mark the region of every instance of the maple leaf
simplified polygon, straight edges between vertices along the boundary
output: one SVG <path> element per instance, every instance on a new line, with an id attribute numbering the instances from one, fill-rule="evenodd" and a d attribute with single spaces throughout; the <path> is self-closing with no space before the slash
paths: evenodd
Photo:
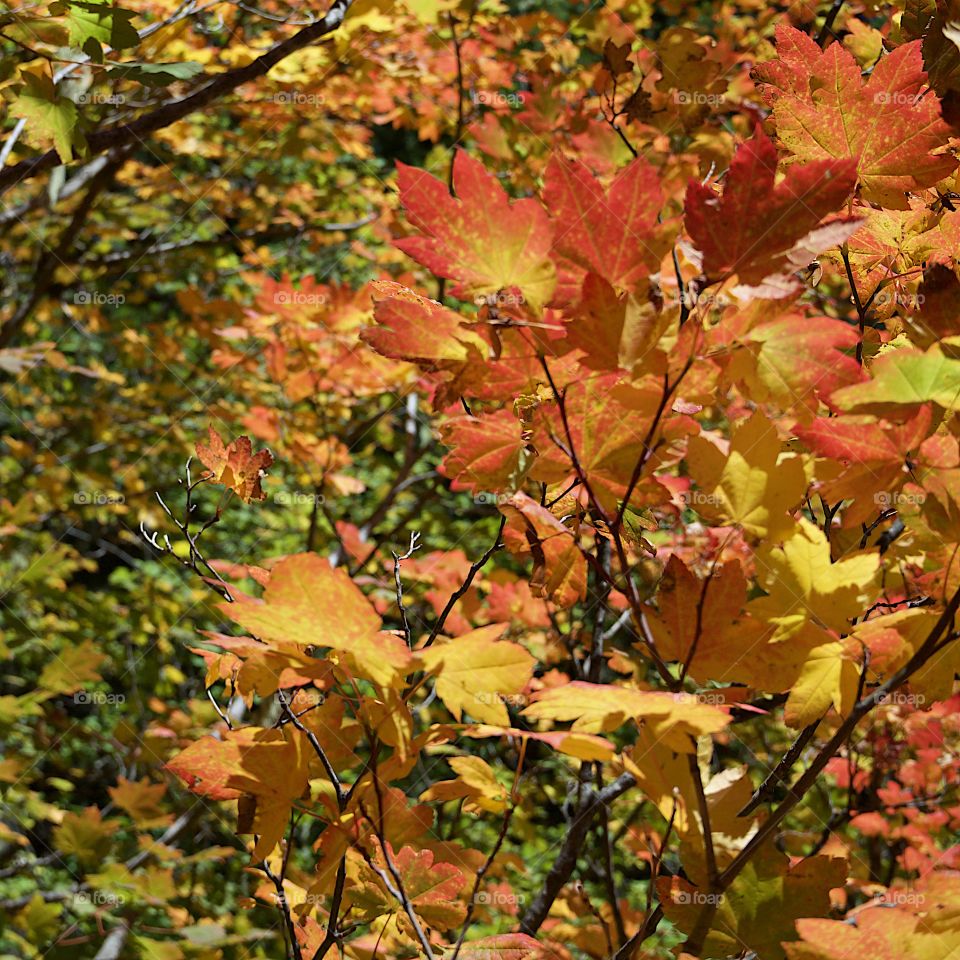
<path id="1" fill-rule="evenodd" d="M 595 495 L 605 509 L 612 510 L 618 498 L 623 496 L 632 478 L 638 461 L 647 450 L 645 442 L 662 403 L 663 383 L 661 378 L 651 375 L 636 383 L 625 382 L 617 374 L 600 374 L 571 382 L 563 391 L 570 438 L 556 404 L 545 404 L 536 410 L 533 441 L 539 455 L 531 467 L 530 476 L 548 483 L 567 483 L 572 470 L 570 448 Z M 669 498 L 667 491 L 653 478 L 634 486 L 632 503 L 646 506 L 646 498 L 661 503 Z"/>
<path id="2" fill-rule="evenodd" d="M 544 947 L 530 936 L 520 933 L 510 933 L 491 936 L 463 943 L 458 955 L 465 960 L 540 960 L 544 955 Z"/>
<path id="3" fill-rule="evenodd" d="M 31 122 L 31 132 L 40 140 L 52 142 L 62 162 L 69 163 L 76 153 L 82 153 L 85 149 L 85 139 L 78 125 L 78 111 L 75 103 L 68 98 L 59 95 L 50 77 L 45 73 L 35 73 L 24 69 L 20 74 L 25 84 L 11 107 L 11 114 Z"/>
<path id="4" fill-rule="evenodd" d="M 359 336 L 382 356 L 442 367 L 483 360 L 488 351 L 487 343 L 455 312 L 397 283 L 389 281 L 374 281 L 370 285 L 374 301 L 374 313 L 378 326 L 366 327 Z"/>
<path id="5" fill-rule="evenodd" d="M 729 371 L 730 377 L 742 380 L 750 398 L 756 403 L 777 402 L 784 410 L 795 410 L 806 419 L 816 413 L 821 398 L 860 379 L 861 371 L 854 357 L 842 351 L 852 352 L 858 341 L 857 329 L 846 323 L 830 318 L 791 314 L 753 325 L 737 337 L 743 348 L 735 353 Z"/>
<path id="6" fill-rule="evenodd" d="M 685 199 L 685 226 L 695 246 L 702 254 L 702 272 L 713 281 L 736 274 L 742 284 L 755 287 L 771 276 L 804 267 L 824 248 L 844 242 L 862 222 L 859 217 L 841 217 L 821 226 L 823 219 L 843 205 L 856 183 L 856 164 L 850 160 L 826 160 L 789 167 L 781 181 L 776 183 L 777 156 L 775 147 L 759 127 L 752 140 L 740 144 L 727 172 L 722 196 L 698 180 L 690 180 Z"/>
<path id="7" fill-rule="evenodd" d="M 914 310 L 909 320 L 911 340 L 920 347 L 928 347 L 936 341 L 956 334 L 956 318 L 960 312 L 960 282 L 952 268 L 940 263 L 930 263 L 924 271 L 922 281 L 917 291 L 916 300 L 920 310 Z"/>
<path id="8" fill-rule="evenodd" d="M 45 664 L 37 683 L 38 687 L 49 695 L 72 694 L 101 679 L 99 668 L 108 658 L 107 654 L 99 650 L 91 639 L 87 639 L 78 645 L 64 649 L 55 659 Z"/>
<path id="9" fill-rule="evenodd" d="M 553 235 L 548 217 L 537 199 L 523 199 L 511 203 L 500 184 L 478 161 L 459 149 L 453 161 L 453 197 L 443 182 L 422 170 L 397 162 L 400 198 L 411 224 L 422 234 L 395 240 L 396 246 L 434 273 L 457 281 L 452 293 L 466 300 L 491 294 L 506 288 L 518 288 L 528 303 L 540 308 L 550 299 L 555 285 L 555 269 L 549 255 Z"/>
<path id="10" fill-rule="evenodd" d="M 908 956 L 912 960 L 957 960 L 960 956 L 960 929 L 929 930 L 922 919 L 904 910 L 877 907 L 859 911 L 856 916 L 856 924 L 811 918 L 797 919 L 796 928 L 803 941 L 786 945 L 788 960 L 863 960 L 864 956 L 876 960 L 902 960 Z"/>
<path id="11" fill-rule="evenodd" d="M 592 369 L 610 371 L 620 370 L 650 372 L 662 361 L 655 353 L 660 342 L 679 319 L 680 315 L 659 309 L 650 289 L 644 285 L 636 294 L 619 293 L 605 280 L 593 272 L 584 278 L 580 302 L 577 306 L 574 318 L 566 324 L 567 342 L 585 352 L 584 365 Z"/>
<path id="12" fill-rule="evenodd" d="M 392 857 L 394 865 L 402 880 L 404 892 L 416 913 L 431 926 L 441 930 L 446 930 L 462 922 L 466 912 L 466 906 L 457 899 L 467 884 L 467 878 L 461 869 L 450 863 L 435 861 L 434 853 L 430 849 L 416 850 L 410 846 L 405 846 Z"/>
<path id="13" fill-rule="evenodd" d="M 67 811 L 53 833 L 53 838 L 59 851 L 75 855 L 82 864 L 89 868 L 103 861 L 108 855 L 113 845 L 112 835 L 120 828 L 122 821 L 115 819 L 104 820 L 101 811 L 95 807 L 87 807 L 80 812 Z"/>
<path id="14" fill-rule="evenodd" d="M 497 492 L 516 488 L 521 483 L 525 469 L 531 458 L 523 438 L 523 426 L 512 410 L 505 408 L 491 413 L 453 418 L 445 422 L 440 430 L 443 443 L 450 448 L 441 465 L 441 472 L 451 479 L 451 489 L 479 492 Z"/>
<path id="15" fill-rule="evenodd" d="M 499 783 L 491 767 L 480 757 L 469 756 L 449 757 L 448 762 L 458 778 L 453 780 L 436 782 L 420 796 L 421 801 L 432 800 L 446 802 L 452 799 L 467 799 L 464 809 L 468 812 L 484 811 L 501 815 L 505 809 L 509 790 Z"/>
<path id="16" fill-rule="evenodd" d="M 573 721 L 573 730 L 594 733 L 615 730 L 629 720 L 649 725 L 663 742 L 679 752 L 691 752 L 696 737 L 722 729 L 729 721 L 728 713 L 716 706 L 700 703 L 695 696 L 682 693 L 673 694 L 661 691 L 643 691 L 619 686 L 573 681 L 562 686 L 545 689 L 534 694 L 533 702 L 523 710 L 524 715 L 536 719 Z"/>
<path id="17" fill-rule="evenodd" d="M 504 533 L 504 541 L 511 553 L 522 555 L 528 553 L 532 556 L 534 567 L 530 583 L 531 592 L 536 596 L 550 599 L 562 607 L 569 607 L 586 596 L 586 560 L 572 531 L 551 512 L 524 493 L 516 493 L 500 503 L 500 510 L 508 518 Z"/>
<path id="18" fill-rule="evenodd" d="M 798 918 L 825 915 L 830 911 L 829 889 L 843 885 L 846 879 L 845 860 L 821 855 L 806 859 L 791 868 L 787 857 L 768 845 L 758 852 L 718 901 L 717 911 L 704 944 L 703 955 L 708 956 L 730 956 L 747 949 L 768 960 L 781 960 L 785 956 L 782 942 L 797 939 L 794 923 Z M 685 932 L 691 932 L 702 909 L 703 892 L 683 878 L 661 878 L 656 886 L 666 916 Z"/>
<path id="19" fill-rule="evenodd" d="M 704 679 L 725 673 L 724 665 L 739 656 L 735 640 L 742 627 L 737 621 L 746 600 L 747 585 L 740 562 L 731 561 L 711 571 L 709 576 L 701 581 L 676 554 L 671 554 L 663 571 L 656 596 L 657 606 L 648 613 L 649 624 L 660 654 L 666 660 L 684 663 L 690 658 L 689 672 L 695 677 Z"/>
<path id="20" fill-rule="evenodd" d="M 791 684 L 784 712 L 784 721 L 794 728 L 802 728 L 817 720 L 832 706 L 842 715 L 848 714 L 856 701 L 860 675 L 859 657 L 853 655 L 845 644 L 835 640 L 829 640 L 806 651 L 804 663 L 797 677 Z"/>
<path id="21" fill-rule="evenodd" d="M 217 432 L 209 426 L 209 445 L 197 443 L 195 448 L 197 457 L 209 471 L 208 475 L 215 483 L 222 484 L 233 491 L 245 502 L 266 499 L 260 483 L 273 461 L 272 454 L 267 450 L 261 450 L 254 455 L 249 437 L 241 436 L 226 446 Z"/>
<path id="22" fill-rule="evenodd" d="M 669 249 L 674 228 L 658 226 L 657 218 L 664 201 L 657 170 L 644 158 L 637 158 L 619 172 L 606 191 L 583 163 L 555 154 L 548 164 L 545 176 L 544 200 L 556 223 L 554 249 L 584 268 L 598 275 L 615 287 L 630 288 L 659 268 L 660 261 Z"/>
<path id="23" fill-rule="evenodd" d="M 165 783 L 153 784 L 148 780 L 132 781 L 120 776 L 116 787 L 108 788 L 110 796 L 114 803 L 126 812 L 140 829 L 148 829 L 158 826 L 167 826 L 173 819 L 172 815 L 165 812 L 160 803 L 167 790 Z"/>
<path id="24" fill-rule="evenodd" d="M 810 450 L 841 465 L 838 474 L 821 480 L 818 490 L 830 502 L 847 499 L 853 502 L 845 508 L 845 516 L 856 522 L 862 522 L 893 504 L 898 492 L 911 475 L 907 467 L 908 462 L 919 463 L 917 452 L 933 426 L 931 405 L 926 404 L 918 408 L 917 415 L 901 425 L 866 415 L 846 415 L 815 419 L 807 425 L 799 425 L 795 428 L 797 435 Z"/>
<path id="25" fill-rule="evenodd" d="M 614 744 L 604 738 L 591 734 L 563 730 L 538 732 L 521 729 L 504 727 L 487 724 L 468 725 L 461 731 L 461 735 L 469 738 L 508 737 L 519 739 L 530 739 L 545 743 L 561 753 L 587 761 L 608 761 L 615 752 Z"/>
<path id="26" fill-rule="evenodd" d="M 939 98 L 932 92 L 925 92 L 927 80 L 919 40 L 904 44 L 881 58 L 865 84 L 853 55 L 841 43 L 833 43 L 823 51 L 811 37 L 785 23 L 776 29 L 777 59 L 756 66 L 755 72 L 773 103 L 773 115 L 779 138 L 798 159 L 811 161 L 832 159 L 855 160 L 865 199 L 893 209 L 907 209 L 904 193 L 933 185 L 956 168 L 957 160 L 941 152 L 950 138 L 950 127 L 941 119 Z"/>
<path id="27" fill-rule="evenodd" d="M 763 545 L 756 554 L 760 580 L 767 592 L 766 596 L 751 601 L 748 610 L 775 626 L 774 641 L 792 637 L 810 621 L 822 628 L 840 633 L 849 631 L 852 619 L 862 614 L 877 592 L 876 580 L 880 557 L 874 552 L 864 552 L 832 561 L 829 544 L 822 530 L 802 517 L 781 545 Z"/>
<path id="28" fill-rule="evenodd" d="M 416 653 L 424 668 L 437 674 L 436 693 L 456 719 L 460 720 L 464 710 L 481 722 L 504 725 L 509 719 L 505 703 L 508 698 L 518 696 L 528 685 L 536 660 L 519 644 L 498 639 L 507 629 L 507 624 L 491 624 Z"/>
<path id="29" fill-rule="evenodd" d="M 95 51 L 102 44 L 117 49 L 133 47 L 140 43 L 140 35 L 131 21 L 138 13 L 102 2 L 83 2 L 79 0 L 57 0 L 49 6 L 51 13 L 64 14 L 71 43 L 89 53 L 88 41 L 95 41 Z"/>
<path id="30" fill-rule="evenodd" d="M 55 937 L 62 924 L 60 917 L 64 909 L 64 904 L 46 902 L 41 893 L 37 891 L 29 898 L 29 902 L 16 914 L 16 926 L 27 933 L 29 942 L 39 942 L 48 940 Z"/>
<path id="31" fill-rule="evenodd" d="M 858 212 L 866 215 L 866 220 L 847 242 L 848 257 L 858 289 L 872 290 L 881 282 L 897 274 L 908 273 L 911 268 L 931 258 L 943 244 L 940 228 L 946 223 L 947 217 L 938 224 L 937 218 L 926 205 L 914 200 L 909 210 L 890 210 L 858 207 Z M 884 309 L 883 296 L 874 300 L 874 310 Z"/>
<path id="32" fill-rule="evenodd" d="M 909 348 L 887 349 L 875 360 L 870 369 L 871 379 L 837 390 L 830 398 L 840 409 L 854 412 L 888 414 L 907 405 L 919 405 L 932 402 L 949 410 L 960 409 L 960 361 L 944 354 L 939 344 L 934 344 L 925 352 Z"/>
<path id="33" fill-rule="evenodd" d="M 262 601 L 238 594 L 234 603 L 224 603 L 219 606 L 225 614 L 264 641 L 288 642 L 335 651 L 337 655 L 345 655 L 352 671 L 383 685 L 399 682 L 410 661 L 409 650 L 400 638 L 380 631 L 381 618 L 342 568 L 334 569 L 326 558 L 306 552 L 284 558 L 273 568 Z"/>
<path id="34" fill-rule="evenodd" d="M 604 44 L 602 52 L 603 65 L 612 75 L 616 76 L 633 72 L 634 65 L 629 59 L 631 51 L 631 43 L 618 44 L 611 39 L 607 39 Z"/>
<path id="35" fill-rule="evenodd" d="M 756 413 L 732 432 L 727 454 L 704 437 L 692 437 L 688 442 L 686 458 L 690 472 L 699 489 L 690 494 L 691 507 L 704 516 L 725 523 L 738 524 L 749 533 L 776 538 L 793 525 L 788 511 L 801 500 L 807 484 L 802 462 L 798 457 L 781 457 L 782 449 L 775 427 L 761 413 Z"/>
<path id="36" fill-rule="evenodd" d="M 217 800 L 240 799 L 240 833 L 253 833 L 259 836 L 253 855 L 258 860 L 267 857 L 282 838 L 288 825 L 291 807 L 306 789 L 309 778 L 308 763 L 314 755 L 305 735 L 288 727 L 278 731 L 249 727 L 225 733 L 223 740 L 206 737 L 194 742 L 166 765 L 166 769 L 178 776 L 192 792 Z"/>

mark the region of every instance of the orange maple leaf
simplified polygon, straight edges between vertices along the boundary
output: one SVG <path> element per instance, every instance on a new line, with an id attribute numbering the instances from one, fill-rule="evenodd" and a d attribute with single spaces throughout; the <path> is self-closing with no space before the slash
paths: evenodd
<path id="1" fill-rule="evenodd" d="M 208 468 L 210 477 L 218 484 L 222 484 L 232 490 L 245 502 L 266 499 L 260 483 L 274 461 L 271 453 L 265 449 L 254 454 L 249 436 L 241 436 L 225 446 L 220 436 L 211 426 L 209 430 L 209 445 L 197 443 L 195 447 L 197 457 Z"/>

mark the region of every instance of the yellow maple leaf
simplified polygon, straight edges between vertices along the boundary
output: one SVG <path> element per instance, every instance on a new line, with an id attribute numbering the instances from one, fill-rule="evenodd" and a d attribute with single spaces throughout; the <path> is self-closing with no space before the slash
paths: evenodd
<path id="1" fill-rule="evenodd" d="M 856 701 L 860 672 L 860 668 L 843 643 L 836 641 L 831 641 L 811 649 L 798 677 L 792 686 L 785 707 L 784 720 L 794 728 L 805 727 L 819 718 L 832 706 L 843 715 L 848 714 Z"/>
<path id="2" fill-rule="evenodd" d="M 636 690 L 617 686 L 575 681 L 559 687 L 549 688 L 537 694 L 533 703 L 524 710 L 525 715 L 534 719 L 573 721 L 572 730 L 593 733 L 615 730 L 629 720 L 648 726 L 663 743 L 679 752 L 693 752 L 694 738 L 721 730 L 729 721 L 728 715 L 719 707 L 703 703 L 691 694 Z"/>
<path id="3" fill-rule="evenodd" d="M 852 619 L 863 613 L 877 593 L 876 581 L 880 560 L 878 553 L 860 553 L 831 562 L 830 546 L 823 532 L 811 522 L 801 518 L 781 545 L 766 546 L 756 552 L 758 577 L 768 595 L 750 603 L 747 610 L 775 627 L 773 641 L 791 638 L 809 622 L 839 633 L 849 632 Z"/>
<path id="4" fill-rule="evenodd" d="M 506 630 L 507 624 L 492 624 L 417 653 L 425 670 L 437 673 L 436 693 L 459 722 L 464 710 L 480 722 L 507 725 L 509 718 L 506 705 L 510 698 L 519 696 L 530 680 L 535 662 L 533 657 L 520 645 L 498 639 Z"/>
<path id="5" fill-rule="evenodd" d="M 694 437 L 689 440 L 686 458 L 690 473 L 699 488 L 690 494 L 690 505 L 709 521 L 735 525 L 756 536 L 777 538 L 790 527 L 792 521 L 787 512 L 802 498 L 807 482 L 802 461 L 794 456 L 782 456 L 782 447 L 775 428 L 762 414 L 757 413 L 733 431 L 727 455 L 717 446 L 703 437 Z"/>
<path id="6" fill-rule="evenodd" d="M 370 603 L 342 569 L 333 569 L 326 558 L 308 553 L 286 557 L 274 567 L 262 601 L 238 595 L 235 602 L 221 604 L 222 611 L 265 642 L 288 642 L 335 651 L 330 659 L 345 660 L 351 671 L 382 685 L 401 682 L 410 658 L 406 645 L 396 636 L 380 631 L 381 619 Z"/>
<path id="7" fill-rule="evenodd" d="M 473 756 L 449 757 L 448 762 L 457 775 L 457 779 L 437 782 L 421 795 L 419 799 L 423 801 L 430 800 L 444 802 L 453 799 L 466 799 L 464 809 L 468 812 L 484 811 L 500 815 L 506 808 L 506 802 L 509 790 L 497 781 L 494 771 L 482 758 Z"/>

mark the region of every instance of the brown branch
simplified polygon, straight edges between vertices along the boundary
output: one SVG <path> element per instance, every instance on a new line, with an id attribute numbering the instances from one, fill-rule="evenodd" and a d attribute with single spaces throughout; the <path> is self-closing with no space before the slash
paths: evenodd
<path id="1" fill-rule="evenodd" d="M 825 48 L 828 38 L 834 36 L 832 28 L 843 5 L 844 0 L 834 0 L 816 37 L 815 41 L 821 48 Z"/>
<path id="2" fill-rule="evenodd" d="M 339 809 L 342 813 L 345 807 L 345 796 L 341 782 L 323 748 L 315 734 L 307 728 L 292 710 L 285 696 L 281 694 L 279 698 L 282 711 L 289 721 L 306 736 L 314 751 L 318 756 L 333 787 Z"/>
<path id="3" fill-rule="evenodd" d="M 502 515 L 494 542 L 477 562 L 473 563 L 462 585 L 452 594 L 436 622 L 423 648 L 429 647 L 434 642 L 441 632 L 446 620 L 456 603 L 469 589 L 478 572 L 483 568 L 493 554 L 502 546 L 500 538 L 506 523 L 506 515 Z"/>
<path id="4" fill-rule="evenodd" d="M 53 285 L 57 268 L 64 263 L 91 211 L 95 201 L 113 179 L 127 158 L 127 152 L 116 152 L 94 177 L 59 239 L 53 247 L 46 247 L 38 259 L 30 285 L 29 293 L 14 313 L 0 328 L 0 349 L 8 347 L 20 331 L 40 301 Z"/>
<path id="5" fill-rule="evenodd" d="M 719 878 L 708 806 L 702 777 L 696 752 L 688 754 L 688 766 L 695 790 L 698 810 L 704 841 L 704 848 L 708 881 L 708 892 L 712 894 L 716 889 Z"/>
<path id="6" fill-rule="evenodd" d="M 861 367 L 863 362 L 863 341 L 866 323 L 867 307 L 862 303 L 852 271 L 847 247 L 845 243 L 841 248 L 841 255 L 850 287 L 853 301 L 858 315 L 858 341 L 856 351 L 856 361 Z"/>
<path id="7" fill-rule="evenodd" d="M 353 0 L 335 0 L 324 17 L 281 42 L 247 65 L 225 72 L 197 91 L 179 100 L 167 104 L 124 125 L 96 132 L 87 137 L 87 156 L 97 155 L 106 151 L 137 144 L 152 134 L 217 101 L 238 87 L 266 75 L 275 65 L 287 57 L 332 33 L 340 26 Z M 0 192 L 62 164 L 56 150 L 50 150 L 38 157 L 25 160 L 0 170 Z"/>
<path id="8" fill-rule="evenodd" d="M 266 228 L 239 232 L 224 231 L 213 237 L 204 239 L 193 237 L 184 240 L 142 245 L 133 244 L 133 248 L 112 252 L 99 257 L 85 257 L 79 262 L 93 266 L 126 262 L 130 260 L 176 252 L 181 250 L 222 246 L 237 241 L 249 241 L 256 244 L 299 237 L 314 231 L 334 232 L 355 230 L 376 220 L 376 214 L 369 214 L 358 219 L 347 222 L 310 223 L 301 225 L 285 223 L 279 223 Z"/>
<path id="9" fill-rule="evenodd" d="M 631 960 L 640 946 L 656 929 L 663 916 L 663 908 L 659 904 L 645 921 L 643 927 L 620 948 L 614 956 L 614 960 Z"/>
<path id="10" fill-rule="evenodd" d="M 391 857 L 385 835 L 382 794 L 380 788 L 378 774 L 374 766 L 373 773 L 373 784 L 377 801 L 379 826 L 370 816 L 361 800 L 360 805 L 361 811 L 373 828 L 387 867 L 387 872 L 377 865 L 369 854 L 361 847 L 360 852 L 368 866 L 377 874 L 389 894 L 401 904 L 410 922 L 414 932 L 428 960 L 436 960 L 436 956 L 432 949 L 429 938 L 423 928 L 404 887 L 403 880 Z"/>
<path id="11" fill-rule="evenodd" d="M 276 892 L 275 896 L 283 918 L 286 932 L 289 938 L 289 956 L 294 960 L 303 960 L 303 955 L 296 934 L 296 925 L 293 919 L 283 886 L 283 881 L 281 877 L 273 873 L 265 859 L 261 864 L 261 868 L 274 885 Z"/>
<path id="12" fill-rule="evenodd" d="M 607 804 L 612 802 L 636 784 L 635 778 L 630 774 L 623 774 L 601 790 L 590 792 L 585 801 L 576 813 L 565 837 L 559 853 L 546 877 L 543 886 L 523 915 L 520 925 L 520 932 L 534 936 L 546 918 L 553 903 L 573 871 L 594 816 Z"/>
<path id="13" fill-rule="evenodd" d="M 516 809 L 516 805 L 512 802 L 506 809 L 496 841 L 489 855 L 477 873 L 468 904 L 466 914 L 454 950 L 450 960 L 457 960 L 459 954 L 472 920 L 477 895 L 482 881 L 500 850 L 505 840 L 512 817 Z"/>
<path id="14" fill-rule="evenodd" d="M 602 805 L 600 811 L 600 828 L 599 832 L 603 862 L 603 880 L 617 935 L 617 948 L 622 947 L 627 940 L 626 930 L 617 892 L 613 861 L 613 843 L 610 831 L 610 818 L 606 805 Z M 603 765 L 599 762 L 595 762 L 595 768 L 599 783 Z"/>
<path id="15" fill-rule="evenodd" d="M 775 767 L 754 792 L 747 804 L 738 812 L 737 817 L 746 817 L 760 805 L 772 797 L 778 784 L 789 774 L 803 750 L 812 738 L 823 718 L 821 717 L 803 729 L 794 742 L 781 758 Z"/>

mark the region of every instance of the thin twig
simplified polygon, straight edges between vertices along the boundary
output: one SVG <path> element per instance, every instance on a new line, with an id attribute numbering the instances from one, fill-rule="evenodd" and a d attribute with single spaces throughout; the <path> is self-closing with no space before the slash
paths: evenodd
<path id="1" fill-rule="evenodd" d="M 412 647 L 413 641 L 410 627 L 404 602 L 401 575 L 401 565 L 403 561 L 409 559 L 416 550 L 420 549 L 420 533 L 415 531 L 410 534 L 409 548 L 402 556 L 394 552 L 394 573 L 397 602 L 408 647 Z"/>

